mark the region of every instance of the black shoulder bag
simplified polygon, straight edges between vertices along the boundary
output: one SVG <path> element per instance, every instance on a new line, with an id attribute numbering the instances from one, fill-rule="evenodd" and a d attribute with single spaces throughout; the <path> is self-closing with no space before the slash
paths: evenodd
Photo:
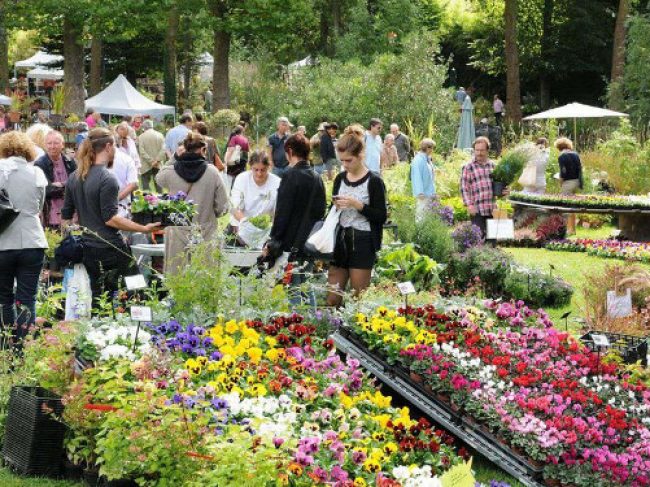
<path id="1" fill-rule="evenodd" d="M 20 212 L 19 210 L 15 209 L 10 199 L 6 189 L 2 188 L 0 191 L 0 234 L 2 234 L 13 222 L 18 216 Z"/>

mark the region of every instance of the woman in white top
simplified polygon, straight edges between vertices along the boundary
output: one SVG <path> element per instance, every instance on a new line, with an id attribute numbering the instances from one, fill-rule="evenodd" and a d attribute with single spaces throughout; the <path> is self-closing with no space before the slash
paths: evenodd
<path id="1" fill-rule="evenodd" d="M 270 163 L 268 155 L 265 151 L 257 151 L 250 155 L 249 163 L 250 169 L 238 175 L 235 180 L 231 192 L 231 211 L 229 233 L 237 233 L 240 222 L 245 219 L 265 215 L 273 216 L 277 199 L 277 192 L 281 179 L 270 172 Z"/>
<path id="2" fill-rule="evenodd" d="M 44 252 L 48 246 L 40 218 L 40 214 L 43 208 L 48 181 L 41 169 L 32 165 L 36 155 L 35 145 L 26 134 L 16 131 L 12 131 L 0 136 L 0 189 L 5 191 L 14 208 L 20 213 L 6 228 L 0 229 L 0 305 L 2 309 L 0 327 L 3 332 L 11 331 L 15 348 L 19 350 L 22 339 L 26 336 L 29 326 L 35 322 L 35 306 L 39 279 L 44 259 Z M 14 291 L 14 281 L 16 281 L 16 291 Z"/>
<path id="3" fill-rule="evenodd" d="M 534 194 L 544 194 L 546 190 L 546 172 L 549 160 L 550 152 L 548 146 L 548 139 L 541 137 L 536 140 L 536 145 L 538 152 L 530 163 L 534 165 L 536 169 L 536 180 L 534 186 L 526 186 L 522 189 L 525 193 Z"/>

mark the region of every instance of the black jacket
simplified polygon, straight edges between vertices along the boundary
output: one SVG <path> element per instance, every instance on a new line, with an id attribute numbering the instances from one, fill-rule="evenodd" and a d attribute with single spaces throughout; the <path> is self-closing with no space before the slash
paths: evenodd
<path id="1" fill-rule="evenodd" d="M 289 168 L 282 178 L 278 191 L 275 214 L 270 236 L 271 240 L 270 247 L 285 252 L 293 252 L 295 257 L 304 257 L 303 250 L 304 245 L 314 224 L 324 218 L 326 205 L 325 190 L 323 181 L 311 168 L 308 162 L 302 161 L 294 166 Z M 309 210 L 310 198 L 312 202 Z M 311 195 L 314 191 L 313 200 Z"/>
<path id="2" fill-rule="evenodd" d="M 383 235 L 383 226 L 387 219 L 386 193 L 385 186 L 381 177 L 372 171 L 369 171 L 368 189 L 369 197 L 369 204 L 365 204 L 360 213 L 367 218 L 370 224 L 374 248 L 376 252 L 381 248 Z M 336 177 L 334 181 L 332 194 L 336 196 L 339 192 L 342 180 L 346 176 L 347 172 L 341 172 Z"/>
<path id="3" fill-rule="evenodd" d="M 46 189 L 46 199 L 59 198 L 63 198 L 65 189 L 65 187 L 59 188 L 52 185 L 54 178 L 53 167 L 53 163 L 46 153 L 34 162 L 35 166 L 40 168 L 44 173 L 48 181 L 48 185 Z M 68 176 L 77 169 L 76 162 L 62 154 L 62 157 L 65 169 Z"/>
<path id="4" fill-rule="evenodd" d="M 336 159 L 336 154 L 332 138 L 327 132 L 320 138 L 320 153 L 323 164 L 332 159 Z"/>

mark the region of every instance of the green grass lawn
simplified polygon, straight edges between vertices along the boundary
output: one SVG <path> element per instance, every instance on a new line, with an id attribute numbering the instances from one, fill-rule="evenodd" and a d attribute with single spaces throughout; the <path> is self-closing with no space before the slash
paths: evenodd
<path id="1" fill-rule="evenodd" d="M 26 477 L 22 477 L 15 475 L 5 468 L 0 468 L 0 485 L 3 487 L 81 487 L 85 484 L 65 481 L 58 481 L 44 478 Z"/>
<path id="2" fill-rule="evenodd" d="M 505 248 L 504 250 L 512 255 L 519 264 L 529 267 L 551 272 L 550 264 L 554 266 L 553 274 L 562 278 L 574 287 L 574 293 L 571 304 L 562 308 L 546 309 L 559 328 L 564 326 L 559 317 L 567 311 L 572 312 L 569 322 L 569 329 L 576 332 L 580 326 L 571 320 L 582 316 L 581 310 L 584 305 L 584 298 L 582 294 L 582 288 L 585 275 L 602 272 L 607 265 L 620 264 L 622 260 L 591 256 L 584 253 L 551 251 L 543 249 L 525 248 Z M 599 229 L 579 229 L 575 238 L 586 238 L 597 239 L 608 238 L 611 234 L 613 227 L 603 227 Z M 643 265 L 650 268 L 650 265 Z"/>

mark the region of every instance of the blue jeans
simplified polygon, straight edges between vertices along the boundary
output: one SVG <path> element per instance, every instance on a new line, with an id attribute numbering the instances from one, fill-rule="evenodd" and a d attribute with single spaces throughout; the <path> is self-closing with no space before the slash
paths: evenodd
<path id="1" fill-rule="evenodd" d="M 36 314 L 35 307 L 39 280 L 44 260 L 44 249 L 20 249 L 0 251 L 0 304 L 2 311 L 0 326 L 3 332 L 8 328 L 12 328 L 14 343 L 21 341 L 27 334 L 29 326 L 35 322 Z M 14 290 L 14 280 L 17 284 Z"/>
<path id="2" fill-rule="evenodd" d="M 272 173 L 277 176 L 281 178 L 282 178 L 287 171 L 289 167 L 289 166 L 282 167 L 278 167 L 274 166 L 272 170 Z"/>

